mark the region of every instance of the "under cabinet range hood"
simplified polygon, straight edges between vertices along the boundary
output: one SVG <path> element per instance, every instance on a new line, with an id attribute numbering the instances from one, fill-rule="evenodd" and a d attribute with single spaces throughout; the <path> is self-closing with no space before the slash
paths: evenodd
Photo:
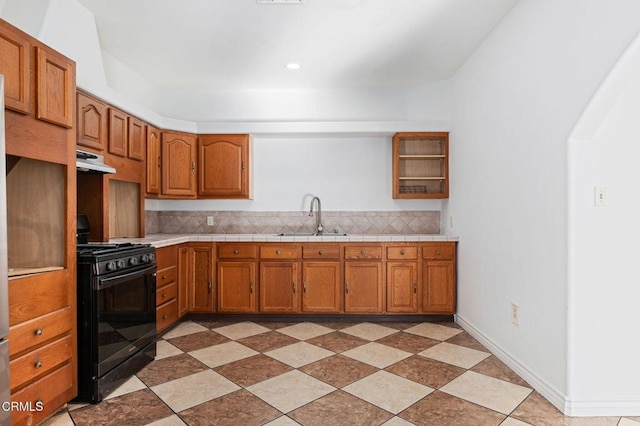
<path id="1" fill-rule="evenodd" d="M 77 170 L 83 172 L 106 173 L 116 173 L 116 170 L 112 167 L 104 163 L 104 156 L 80 150 L 76 150 L 76 162 Z"/>

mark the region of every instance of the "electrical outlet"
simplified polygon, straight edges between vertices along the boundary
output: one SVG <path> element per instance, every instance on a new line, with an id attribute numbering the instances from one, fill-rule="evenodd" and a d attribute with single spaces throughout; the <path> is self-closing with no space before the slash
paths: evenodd
<path id="1" fill-rule="evenodd" d="M 453 216 L 451 215 L 449 218 L 450 226 L 449 224 L 450 228 L 453 228 L 454 220 Z"/>
<path id="2" fill-rule="evenodd" d="M 606 207 L 607 203 L 607 188 L 605 187 L 600 187 L 596 186 L 595 188 L 594 186 L 594 203 L 595 207 Z"/>
<path id="3" fill-rule="evenodd" d="M 210 226 L 214 226 L 215 224 L 213 216 L 207 216 L 207 225 Z"/>
<path id="4" fill-rule="evenodd" d="M 519 325 L 519 306 L 511 301 L 511 322 L 515 325 Z"/>

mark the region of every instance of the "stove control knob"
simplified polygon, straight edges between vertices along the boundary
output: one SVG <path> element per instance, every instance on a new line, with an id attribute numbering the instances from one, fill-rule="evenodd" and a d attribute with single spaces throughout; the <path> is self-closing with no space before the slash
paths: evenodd
<path id="1" fill-rule="evenodd" d="M 120 269 L 125 267 L 125 263 L 124 260 L 121 259 L 117 261 L 117 269 Z"/>
<path id="2" fill-rule="evenodd" d="M 129 259 L 129 265 L 134 266 L 138 264 L 138 259 L 134 257 L 133 257 Z"/>
<path id="3" fill-rule="evenodd" d="M 145 254 L 141 256 L 141 259 L 142 263 L 146 263 L 150 262 L 150 256 Z"/>
<path id="4" fill-rule="evenodd" d="M 155 254 L 151 253 L 150 255 L 149 253 L 149 258 L 151 262 L 155 261 L 156 258 Z"/>
<path id="5" fill-rule="evenodd" d="M 106 265 L 106 270 L 109 271 L 113 271 L 117 269 L 117 267 L 116 263 L 112 261 L 113 262 L 108 262 Z"/>

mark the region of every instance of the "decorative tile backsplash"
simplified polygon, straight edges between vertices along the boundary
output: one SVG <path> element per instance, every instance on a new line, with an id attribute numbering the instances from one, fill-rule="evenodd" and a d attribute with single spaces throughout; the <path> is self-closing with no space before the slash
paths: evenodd
<path id="1" fill-rule="evenodd" d="M 261 212 L 237 211 L 146 211 L 146 233 L 191 234 L 270 234 L 300 232 L 314 232 L 316 217 L 308 217 L 308 212 L 277 212 L 273 211 Z M 440 232 L 440 211 L 322 211 L 322 221 L 325 232 L 345 232 L 351 234 L 436 234 Z M 213 216 L 214 226 L 207 225 L 207 216 Z"/>

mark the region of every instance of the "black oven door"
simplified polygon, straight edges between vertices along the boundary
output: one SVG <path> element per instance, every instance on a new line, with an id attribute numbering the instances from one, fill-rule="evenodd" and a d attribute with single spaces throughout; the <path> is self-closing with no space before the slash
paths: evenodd
<path id="1" fill-rule="evenodd" d="M 125 273 L 112 274 L 96 277 L 94 283 L 94 289 L 97 295 L 95 299 L 97 316 L 98 361 L 96 375 L 101 377 L 135 353 L 156 339 L 156 265 L 142 267 Z"/>

